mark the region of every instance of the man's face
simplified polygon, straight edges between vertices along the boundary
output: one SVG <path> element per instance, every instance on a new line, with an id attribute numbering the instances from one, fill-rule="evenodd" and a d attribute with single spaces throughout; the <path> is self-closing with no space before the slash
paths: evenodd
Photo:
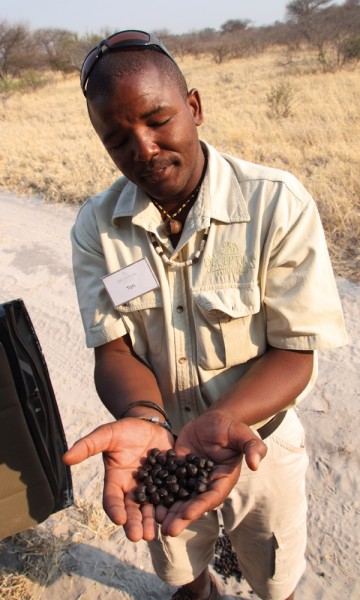
<path id="1" fill-rule="evenodd" d="M 185 200 L 197 185 L 203 169 L 204 159 L 196 129 L 203 121 L 200 99 L 196 90 L 191 91 L 185 99 L 174 82 L 174 85 L 155 68 L 139 73 L 128 75 L 119 80 L 114 94 L 98 97 L 89 102 L 89 115 L 94 128 L 112 159 L 118 168 L 126 177 L 145 191 L 149 196 L 162 202 Z"/>

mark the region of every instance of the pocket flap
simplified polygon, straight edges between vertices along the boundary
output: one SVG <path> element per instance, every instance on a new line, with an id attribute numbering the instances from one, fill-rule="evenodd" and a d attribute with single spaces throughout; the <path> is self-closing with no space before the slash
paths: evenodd
<path id="1" fill-rule="evenodd" d="M 148 292 L 123 304 L 118 306 L 117 309 L 120 313 L 130 313 L 136 311 L 154 308 L 158 308 L 163 306 L 161 291 L 159 289 L 155 289 Z"/>
<path id="2" fill-rule="evenodd" d="M 260 308 L 260 290 L 256 284 L 247 284 L 234 288 L 225 288 L 196 292 L 193 293 L 194 301 L 202 313 L 207 313 L 208 316 L 220 318 L 225 315 L 231 318 L 238 318 L 250 315 L 259 312 Z"/>

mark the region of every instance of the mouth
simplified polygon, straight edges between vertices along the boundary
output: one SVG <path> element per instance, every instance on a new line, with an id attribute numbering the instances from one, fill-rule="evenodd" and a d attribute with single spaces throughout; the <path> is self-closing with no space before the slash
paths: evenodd
<path id="1" fill-rule="evenodd" d="M 170 173 L 173 163 L 167 163 L 163 164 L 158 164 L 146 169 L 140 173 L 140 179 L 144 180 L 150 183 L 158 183 L 163 181 L 169 177 Z"/>

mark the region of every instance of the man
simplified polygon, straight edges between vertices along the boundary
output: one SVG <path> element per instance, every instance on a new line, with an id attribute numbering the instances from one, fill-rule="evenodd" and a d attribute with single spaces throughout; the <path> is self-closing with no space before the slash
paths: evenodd
<path id="1" fill-rule="evenodd" d="M 179 588 L 173 600 L 200 600 L 220 598 L 219 586 L 208 570 L 218 533 L 218 507 L 238 558 L 240 569 L 259 598 L 275 600 L 291 599 L 305 566 L 306 526 L 305 474 L 308 462 L 302 427 L 293 408 L 314 382 L 314 349 L 346 343 L 343 318 L 321 226 L 313 199 L 291 175 L 222 155 L 198 138 L 197 129 L 204 119 L 198 90 L 189 90 L 176 63 L 159 41 L 143 31 L 118 32 L 103 42 L 86 57 L 80 76 L 91 123 L 123 177 L 103 193 L 89 200 L 81 209 L 72 233 L 75 279 L 88 347 L 95 347 L 95 381 L 99 396 L 117 421 L 102 426 L 74 446 L 64 458 L 71 465 L 101 451 L 105 455 L 104 509 L 114 522 L 123 525 L 129 540 L 147 539 L 156 573 L 165 581 Z M 210 490 L 187 502 L 177 501 L 169 510 L 147 504 L 140 508 L 134 499 L 134 474 L 149 450 L 155 446 L 163 450 L 173 447 L 179 456 L 191 452 L 215 461 Z"/>

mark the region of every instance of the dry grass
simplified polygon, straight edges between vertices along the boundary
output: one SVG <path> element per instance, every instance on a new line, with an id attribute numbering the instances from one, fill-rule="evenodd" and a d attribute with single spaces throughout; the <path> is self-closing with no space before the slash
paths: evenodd
<path id="1" fill-rule="evenodd" d="M 62 569 L 65 552 L 70 543 L 63 538 L 58 538 L 42 525 L 11 537 L 2 542 L 0 548 L 0 556 L 5 555 L 12 557 L 12 562 L 6 566 L 0 565 L 0 590 L 2 600 L 38 600 L 41 596 L 43 590 Z"/>
<path id="2" fill-rule="evenodd" d="M 80 500 L 76 502 L 74 506 L 66 509 L 66 525 L 64 526 L 64 512 L 57 513 L 51 517 L 44 523 L 38 526 L 0 541 L 0 600 L 40 600 L 45 590 L 55 580 L 67 571 L 68 551 L 78 545 L 98 539 L 109 539 L 120 531 L 106 516 L 100 503 L 86 503 Z"/>
<path id="3" fill-rule="evenodd" d="M 290 170 L 302 181 L 317 201 L 324 225 L 335 269 L 338 274 L 360 281 L 358 243 L 360 230 L 358 204 L 360 193 L 360 107 L 359 103 L 360 81 L 358 70 L 351 68 L 333 73 L 323 73 L 316 68 L 311 56 L 304 54 L 289 58 L 280 50 L 273 50 L 262 56 L 215 65 L 208 56 L 197 60 L 188 58 L 181 65 L 191 87 L 196 86 L 202 95 L 206 121 L 201 130 L 202 137 L 222 151 L 238 155 L 245 159 Z M 87 196 L 104 188 L 117 176 L 116 171 L 90 126 L 77 78 L 66 78 L 36 92 L 24 96 L 16 95 L 4 100 L 0 108 L 1 137 L 0 142 L 0 187 L 18 192 L 42 194 L 46 199 L 66 202 L 82 202 Z M 271 118 L 267 97 L 273 88 L 284 82 L 291 93 L 291 109 L 289 118 Z"/>

